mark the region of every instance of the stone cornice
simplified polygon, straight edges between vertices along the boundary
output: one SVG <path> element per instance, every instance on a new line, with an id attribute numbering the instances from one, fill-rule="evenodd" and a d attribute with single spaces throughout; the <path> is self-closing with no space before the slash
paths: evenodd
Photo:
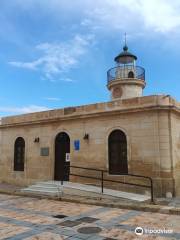
<path id="1" fill-rule="evenodd" d="M 133 113 L 146 111 L 165 110 L 169 110 L 177 112 L 175 113 L 180 113 L 180 104 L 170 97 L 163 95 L 158 95 L 154 96 L 151 96 L 136 98 L 121 100 L 117 100 L 109 102 L 104 103 L 100 103 L 88 105 L 77 107 L 73 107 L 61 109 L 47 111 L 41 112 L 10 117 L 2 118 L 2 122 L 0 128 L 4 128 L 11 127 L 31 125 L 40 124 L 45 124 L 68 120 L 73 120 L 90 118 L 122 114 L 129 113 Z"/>

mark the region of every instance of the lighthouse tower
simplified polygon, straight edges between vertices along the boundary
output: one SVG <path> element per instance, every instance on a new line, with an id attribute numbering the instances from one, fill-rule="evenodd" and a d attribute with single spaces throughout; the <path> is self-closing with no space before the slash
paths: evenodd
<path id="1" fill-rule="evenodd" d="M 125 39 L 125 46 L 124 44 L 123 50 L 119 55 L 115 57 L 115 61 L 117 66 L 108 70 L 107 75 L 107 86 L 108 90 L 110 90 L 111 94 L 111 98 L 112 100 L 119 99 L 125 99 L 137 97 L 141 97 L 143 94 L 143 90 L 146 84 L 145 81 L 145 69 L 139 66 L 136 66 L 136 63 L 137 57 L 128 51 L 128 47 Z"/>

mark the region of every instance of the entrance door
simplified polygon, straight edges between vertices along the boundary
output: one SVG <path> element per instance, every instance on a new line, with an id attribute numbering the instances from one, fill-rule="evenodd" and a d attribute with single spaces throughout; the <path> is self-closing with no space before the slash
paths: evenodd
<path id="1" fill-rule="evenodd" d="M 108 142 L 108 146 L 109 164 L 109 172 L 110 174 L 119 175 L 124 175 L 128 174 L 127 152 L 127 144 L 126 135 L 120 130 L 114 130 L 109 136 Z"/>
<path id="2" fill-rule="evenodd" d="M 65 132 L 61 132 L 56 136 L 55 143 L 55 164 L 54 179 L 57 180 L 61 180 L 68 181 L 69 179 L 70 166 L 70 162 L 66 161 L 66 157 L 67 153 L 70 153 L 70 140 L 69 136 Z"/>

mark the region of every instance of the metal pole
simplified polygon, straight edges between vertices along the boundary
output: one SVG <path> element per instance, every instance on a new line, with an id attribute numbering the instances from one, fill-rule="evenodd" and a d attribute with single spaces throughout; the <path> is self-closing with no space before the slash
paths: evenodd
<path id="1" fill-rule="evenodd" d="M 104 189 L 104 185 L 103 187 L 104 182 L 103 184 L 104 174 L 103 176 L 104 171 L 102 169 L 101 174 L 101 191 L 103 195 Z"/>
<path id="2" fill-rule="evenodd" d="M 151 185 L 151 202 L 154 203 L 154 198 L 153 187 L 153 183 L 152 179 L 150 179 Z"/>
<path id="3" fill-rule="evenodd" d="M 63 185 L 63 184 L 64 172 L 63 175 L 61 179 L 61 185 Z"/>

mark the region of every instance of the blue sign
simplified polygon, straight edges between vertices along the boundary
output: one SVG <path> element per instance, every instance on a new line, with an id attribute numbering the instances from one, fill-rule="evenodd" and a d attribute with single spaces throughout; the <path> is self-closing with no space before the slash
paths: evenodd
<path id="1" fill-rule="evenodd" d="M 74 140 L 74 150 L 79 151 L 80 149 L 80 140 Z"/>

